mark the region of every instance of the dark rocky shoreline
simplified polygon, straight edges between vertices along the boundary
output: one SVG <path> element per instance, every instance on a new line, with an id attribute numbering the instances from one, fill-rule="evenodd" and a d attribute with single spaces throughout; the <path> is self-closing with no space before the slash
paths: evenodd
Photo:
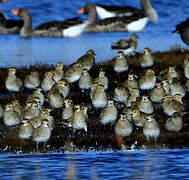
<path id="1" fill-rule="evenodd" d="M 165 129 L 165 122 L 168 117 L 163 113 L 162 108 L 157 105 L 155 107 L 155 118 L 159 125 L 161 132 L 155 143 L 153 140 L 147 143 L 146 137 L 143 135 L 142 128 L 138 130 L 134 128 L 132 135 L 125 138 L 117 137 L 114 132 L 114 126 L 101 124 L 98 118 L 100 114 L 100 110 L 95 110 L 90 103 L 90 99 L 89 96 L 85 96 L 78 88 L 76 82 L 70 86 L 73 92 L 70 96 L 74 100 L 74 104 L 78 104 L 82 102 L 88 107 L 88 115 L 89 117 L 87 121 L 88 131 L 80 130 L 73 132 L 73 130 L 64 125 L 60 117 L 61 113 L 61 109 L 53 109 L 52 114 L 55 119 L 55 126 L 52 132 L 51 138 L 48 142 L 39 144 L 39 150 L 36 149 L 36 143 L 31 140 L 23 140 L 19 138 L 18 133 L 19 126 L 8 127 L 4 125 L 2 118 L 0 122 L 0 153 L 30 153 L 41 152 L 45 153 L 47 152 L 84 151 L 99 150 L 103 151 L 108 150 L 117 150 L 121 149 L 120 144 L 125 144 L 126 149 L 131 149 L 132 144 L 137 141 L 136 149 L 155 149 L 168 148 L 172 149 L 179 148 L 189 148 L 189 108 L 187 107 L 189 99 L 188 91 L 183 100 L 186 108 L 186 112 L 183 118 L 183 129 L 179 132 L 170 132 Z M 151 69 L 154 69 L 156 73 L 161 71 L 171 65 L 176 66 L 178 71 L 182 74 L 183 68 L 182 66 L 185 55 L 189 53 L 189 50 L 182 50 L 178 49 L 164 52 L 158 52 L 154 53 L 155 59 L 155 66 Z M 122 83 L 127 77 L 128 72 L 120 74 L 119 77 L 113 70 L 111 61 L 96 64 L 90 71 L 90 73 L 93 78 L 97 77 L 100 68 L 103 68 L 106 72 L 111 84 L 108 90 L 108 93 L 112 94 L 117 84 Z M 20 93 L 11 93 L 7 91 L 4 84 L 7 73 L 7 68 L 0 68 L 0 102 L 3 106 L 14 98 L 18 99 L 23 106 L 27 97 L 32 91 L 25 89 Z M 50 70 L 54 66 L 48 65 L 41 65 L 37 64 L 34 66 L 17 68 L 17 75 L 22 79 L 33 70 L 39 71 L 41 78 L 46 71 Z M 132 71 L 128 71 L 133 73 L 137 72 L 138 76 L 142 75 L 145 71 L 139 65 L 139 58 L 140 54 L 128 57 L 128 61 Z M 124 107 L 122 103 L 117 103 L 118 111 L 120 114 Z M 186 78 L 181 78 L 182 83 L 186 83 Z M 48 108 L 48 102 L 44 106 Z"/>

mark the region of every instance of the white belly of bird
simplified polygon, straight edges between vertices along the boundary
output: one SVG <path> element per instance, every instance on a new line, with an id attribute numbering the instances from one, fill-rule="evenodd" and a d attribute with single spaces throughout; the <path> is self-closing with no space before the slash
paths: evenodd
<path id="1" fill-rule="evenodd" d="M 64 109 L 62 113 L 62 118 L 64 119 L 68 119 L 72 117 L 73 115 L 73 111 L 72 107 L 68 107 Z"/>
<path id="2" fill-rule="evenodd" d="M 139 107 L 141 112 L 148 114 L 152 114 L 154 110 L 152 104 L 150 103 L 146 103 L 144 104 L 140 104 Z"/>
<path id="3" fill-rule="evenodd" d="M 6 85 L 5 83 L 7 89 L 10 91 L 19 92 L 20 91 L 20 87 L 19 86 L 14 83 L 16 82 L 11 82 L 7 83 L 6 81 Z"/>
<path id="4" fill-rule="evenodd" d="M 73 118 L 74 118 L 73 124 L 73 128 L 78 129 L 84 129 L 87 133 L 87 124 L 86 123 L 84 114 L 80 113 L 75 113 Z"/>
<path id="5" fill-rule="evenodd" d="M 116 72 L 124 72 L 128 70 L 128 66 L 115 66 L 114 69 Z"/>
<path id="6" fill-rule="evenodd" d="M 4 123 L 6 126 L 11 126 L 20 124 L 21 120 L 20 117 L 15 115 L 15 112 L 12 112 L 9 111 L 5 112 L 3 117 Z"/>
<path id="7" fill-rule="evenodd" d="M 109 17 L 114 17 L 117 15 L 114 13 L 112 13 L 108 11 L 101 7 L 97 6 L 96 5 L 96 10 L 98 15 L 100 19 L 111 18 Z"/>
<path id="8" fill-rule="evenodd" d="M 130 135 L 132 132 L 132 128 L 130 124 L 129 126 L 129 124 L 124 122 L 125 121 L 119 122 L 117 123 L 121 123 L 122 128 L 118 127 L 116 123 L 115 130 L 116 134 L 120 136 L 126 137 Z"/>
<path id="9" fill-rule="evenodd" d="M 32 136 L 33 128 L 30 127 L 32 126 L 21 126 L 19 130 L 19 137 L 23 139 L 28 139 Z"/>
<path id="10" fill-rule="evenodd" d="M 123 50 L 123 51 L 125 55 L 129 55 L 133 53 L 135 50 L 135 48 L 134 47 L 130 47 L 130 48 Z"/>
<path id="11" fill-rule="evenodd" d="M 187 79 L 189 79 L 189 67 L 187 65 L 184 69 L 184 74 Z"/>
<path id="12" fill-rule="evenodd" d="M 103 108 L 107 106 L 107 100 L 100 100 L 102 99 L 98 100 L 100 99 L 94 99 L 96 100 L 92 100 L 92 103 L 94 107 L 99 108 Z"/>
<path id="13" fill-rule="evenodd" d="M 175 113 L 173 112 L 176 112 L 175 108 L 171 106 L 173 105 L 169 104 L 169 102 L 165 102 L 164 101 L 163 106 L 164 113 L 168 115 L 169 116 L 171 116 Z"/>
<path id="14" fill-rule="evenodd" d="M 173 96 L 177 94 L 180 94 L 182 97 L 185 96 L 185 92 L 184 88 L 180 86 L 181 87 L 176 87 L 172 85 L 170 85 L 170 94 Z"/>
<path id="15" fill-rule="evenodd" d="M 83 77 L 84 78 L 80 78 L 79 83 L 79 87 L 82 89 L 89 89 L 90 88 L 92 84 L 91 79 Z"/>
<path id="16" fill-rule="evenodd" d="M 110 114 L 105 116 L 101 119 L 101 123 L 105 125 L 106 124 L 111 124 L 112 123 L 113 124 L 116 119 L 117 115 L 113 114 Z"/>
<path id="17" fill-rule="evenodd" d="M 150 67 L 154 65 L 154 62 L 152 58 L 153 57 L 145 56 L 142 58 L 145 60 L 140 63 L 142 67 Z"/>
<path id="18" fill-rule="evenodd" d="M 33 137 L 33 140 L 36 142 L 44 142 L 48 141 L 51 135 L 51 132 L 49 128 L 46 128 L 44 132 L 39 134 L 38 135 Z"/>
<path id="19" fill-rule="evenodd" d="M 144 129 L 143 132 L 146 137 L 150 137 L 155 138 L 159 136 L 160 132 L 161 131 L 157 128 L 155 129 L 152 129 L 148 128 L 150 129 Z"/>
<path id="20" fill-rule="evenodd" d="M 70 27 L 70 28 L 63 30 L 63 36 L 66 37 L 76 37 L 80 35 L 84 30 L 85 28 L 88 24 L 88 22 L 86 22 L 84 23 Z"/>
<path id="21" fill-rule="evenodd" d="M 153 80 L 146 82 L 141 83 L 140 85 L 140 89 L 144 90 L 148 90 L 154 88 L 156 81 L 156 79 L 153 79 Z"/>
<path id="22" fill-rule="evenodd" d="M 55 108 L 59 108 L 62 107 L 63 103 L 63 99 L 60 97 L 50 96 L 49 100 L 49 104 L 53 107 Z"/>
<path id="23" fill-rule="evenodd" d="M 147 17 L 143 17 L 145 18 L 142 18 L 127 25 L 127 28 L 129 32 L 135 32 L 142 31 L 148 22 L 149 18 Z"/>
<path id="24" fill-rule="evenodd" d="M 75 73 L 70 76 L 71 77 L 66 78 L 69 83 L 71 83 L 75 82 L 79 80 L 81 75 L 79 73 Z"/>
<path id="25" fill-rule="evenodd" d="M 105 111 L 100 121 L 101 123 L 105 125 L 106 124 L 112 124 L 116 121 L 117 117 L 117 109 L 114 107 L 108 107 L 108 109 L 106 109 L 106 113 Z"/>

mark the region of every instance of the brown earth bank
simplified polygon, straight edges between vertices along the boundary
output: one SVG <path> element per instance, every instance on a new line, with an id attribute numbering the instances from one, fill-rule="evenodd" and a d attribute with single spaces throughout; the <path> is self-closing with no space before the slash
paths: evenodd
<path id="1" fill-rule="evenodd" d="M 66 126 L 61 118 L 61 113 L 63 108 L 53 109 L 51 113 L 55 120 L 55 124 L 51 136 L 50 140 L 45 143 L 40 143 L 37 150 L 37 144 L 31 140 L 23 140 L 19 138 L 18 133 L 19 125 L 10 127 L 5 126 L 2 118 L 0 121 L 0 153 L 27 153 L 44 152 L 42 153 L 51 152 L 62 152 L 69 151 L 73 152 L 78 151 L 94 151 L 98 150 L 102 151 L 111 150 L 118 150 L 122 149 L 121 144 L 125 145 L 125 149 L 130 149 L 133 147 L 137 149 L 150 149 L 173 148 L 189 148 L 189 117 L 188 113 L 189 111 L 188 104 L 189 96 L 187 92 L 183 100 L 186 110 L 183 120 L 183 128 L 178 132 L 171 132 L 165 129 L 165 122 L 168 117 L 164 114 L 161 106 L 155 104 L 155 118 L 159 125 L 161 133 L 156 142 L 153 139 L 148 142 L 141 128 L 136 129 L 134 126 L 131 136 L 127 137 L 119 137 L 115 135 L 114 129 L 114 125 L 104 125 L 99 122 L 100 110 L 96 110 L 92 105 L 87 91 L 83 93 L 78 87 L 77 82 L 71 85 L 71 93 L 69 97 L 74 101 L 74 104 L 84 103 L 84 105 L 88 107 L 87 132 L 83 130 L 76 130 L 74 133 L 73 129 Z M 97 64 L 89 71 L 92 77 L 93 78 L 97 78 L 100 68 L 104 69 L 109 79 L 110 88 L 108 88 L 108 92 L 111 96 L 114 90 L 117 85 L 125 81 L 127 78 L 128 73 L 135 73 L 140 77 L 144 72 L 146 70 L 139 66 L 139 58 L 141 54 L 128 57 L 128 62 L 130 66 L 130 70 L 126 73 L 122 73 L 119 75 L 113 70 L 112 61 L 108 61 Z M 153 54 L 155 58 L 155 64 L 152 68 L 157 74 L 171 65 L 176 66 L 178 71 L 183 75 L 183 61 L 185 57 L 189 52 L 188 50 L 183 50 L 180 49 L 176 50 L 172 50 L 164 52 L 156 52 Z M 25 101 L 28 95 L 29 95 L 33 92 L 25 88 L 23 91 L 16 93 L 8 92 L 5 87 L 5 80 L 7 76 L 7 68 L 0 68 L 0 104 L 4 105 L 14 99 L 18 99 L 23 106 L 25 105 Z M 43 77 L 45 72 L 52 69 L 54 65 L 45 65 L 38 64 L 28 67 L 17 67 L 17 76 L 23 80 L 25 76 L 35 69 L 40 73 L 40 77 Z M 124 104 L 116 103 L 119 113 L 121 113 L 124 107 Z M 186 84 L 186 78 L 182 77 L 181 79 L 182 83 Z M 49 108 L 49 104 L 46 102 L 44 106 Z M 137 140 L 137 145 L 133 146 L 133 145 Z M 65 67 L 65 69 L 69 67 Z"/>

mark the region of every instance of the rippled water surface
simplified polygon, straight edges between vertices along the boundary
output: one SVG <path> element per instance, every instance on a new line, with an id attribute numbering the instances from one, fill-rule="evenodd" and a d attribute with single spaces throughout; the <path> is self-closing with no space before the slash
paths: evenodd
<path id="1" fill-rule="evenodd" d="M 4 155 L 0 155 L 0 179 L 4 180 L 17 179 L 65 179 L 69 174 L 77 179 L 102 179 L 106 180 L 117 179 L 179 179 L 189 179 L 189 150 L 162 150 L 160 151 L 139 151 L 117 152 L 92 152 L 86 153 L 58 154 Z M 22 38 L 18 35 L 0 35 L 0 66 L 15 66 L 35 64 L 37 62 L 47 63 L 51 64 L 61 59 L 66 64 L 70 64 L 77 60 L 77 58 L 85 53 L 87 49 L 94 49 L 97 55 L 96 59 L 98 62 L 110 59 L 115 56 L 115 51 L 110 50 L 111 43 L 122 38 L 128 38 L 131 34 L 124 31 L 120 33 L 97 33 L 95 34 L 85 33 L 76 38 L 36 38 L 26 39 Z M 157 10 L 159 15 L 159 22 L 156 24 L 148 24 L 144 31 L 139 33 L 139 46 L 138 50 L 140 51 L 146 46 L 151 47 L 153 51 L 166 50 L 177 44 L 182 47 L 186 47 L 180 39 L 178 35 L 171 33 L 175 25 L 189 16 L 189 1 L 185 0 L 152 0 L 154 6 Z M 9 0 L 8 3 L 1 4 L 1 8 L 8 17 L 12 19 L 16 17 L 10 13 L 10 9 L 20 8 L 24 7 L 29 8 L 33 18 L 33 27 L 43 22 L 51 20 L 62 20 L 77 16 L 75 12 L 85 4 L 88 0 L 57 0 Z M 128 5 L 139 7 L 138 1 L 128 0 L 108 0 L 110 1 L 93 0 L 92 2 L 105 4 Z"/>
<path id="2" fill-rule="evenodd" d="M 188 179 L 189 175 L 189 150 L 162 150 L 158 151 L 139 151 L 117 152 L 94 152 L 84 153 L 62 154 L 42 154 L 34 155 L 36 154 L 28 155 L 0 155 L 0 179 L 50 179 L 66 179 L 66 177 L 70 176 L 74 179 L 90 179 L 100 180 L 127 179 L 147 179 L 151 180 L 156 179 Z"/>
<path id="3" fill-rule="evenodd" d="M 110 50 L 111 43 L 120 39 L 129 37 L 131 33 L 125 32 L 116 32 L 112 33 L 94 33 L 96 34 L 85 33 L 76 38 L 37 38 L 25 39 L 18 36 L 20 35 L 0 35 L 0 66 L 9 66 L 35 64 L 37 62 L 47 63 L 51 64 L 61 59 L 66 64 L 70 64 L 77 60 L 78 57 L 84 54 L 87 50 L 91 48 L 95 50 L 97 55 L 96 57 L 97 61 L 108 60 L 115 56 L 115 51 Z M 171 32 L 176 24 L 188 17 L 189 11 L 189 1 L 185 0 L 174 1 L 172 0 L 152 0 L 153 6 L 157 9 L 159 16 L 159 20 L 157 24 L 148 24 L 143 32 L 138 33 L 140 39 L 138 50 L 141 51 L 145 46 L 151 47 L 153 51 L 162 50 L 166 50 L 178 44 L 182 47 L 185 47 L 184 43 L 182 42 L 177 34 L 172 34 Z M 19 19 L 10 13 L 10 9 L 21 8 L 29 8 L 33 18 L 33 27 L 43 22 L 53 20 L 63 20 L 77 16 L 76 11 L 89 1 L 85 0 L 60 0 L 56 1 L 52 0 L 9 0 L 8 3 L 1 3 L 1 8 L 10 19 Z M 140 7 L 139 1 L 127 0 L 111 0 L 107 1 L 97 0 L 93 0 L 94 3 L 121 5 L 132 5 L 130 6 Z M 85 19 L 86 15 L 81 18 Z"/>

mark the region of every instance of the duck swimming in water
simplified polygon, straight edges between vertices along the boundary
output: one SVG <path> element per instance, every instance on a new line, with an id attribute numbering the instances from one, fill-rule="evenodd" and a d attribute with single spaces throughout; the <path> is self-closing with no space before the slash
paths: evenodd
<path id="1" fill-rule="evenodd" d="M 140 14 L 144 12 L 149 16 L 149 21 L 153 22 L 157 22 L 158 20 L 158 15 L 156 11 L 152 6 L 150 0 L 142 0 L 140 1 L 141 7 L 141 9 L 136 8 L 131 6 L 111 6 L 107 5 L 95 4 L 95 7 L 98 15 L 100 19 L 103 19 L 117 16 L 120 17 L 126 16 L 128 17 L 134 15 Z"/>
<path id="2" fill-rule="evenodd" d="M 74 18 L 63 21 L 53 21 L 44 23 L 40 25 L 34 29 L 32 29 L 32 18 L 28 10 L 29 9 L 23 8 L 21 9 L 17 9 L 11 10 L 12 13 L 22 18 L 24 22 L 24 26 L 22 27 L 20 31 L 20 35 L 23 37 L 75 37 L 80 35 L 83 31 L 86 26 L 87 26 L 88 22 L 84 22 L 78 19 L 79 18 Z"/>
<path id="3" fill-rule="evenodd" d="M 77 11 L 78 14 L 88 14 L 89 16 L 88 20 L 89 22 L 89 23 L 85 29 L 86 32 L 121 32 L 125 31 L 134 32 L 142 31 L 148 22 L 149 21 L 149 17 L 143 13 L 138 14 L 127 17 L 128 16 L 122 16 L 120 17 L 118 16 L 106 18 L 98 21 L 96 21 L 97 16 L 97 12 L 94 4 L 90 3 L 88 3 L 82 8 Z"/>

